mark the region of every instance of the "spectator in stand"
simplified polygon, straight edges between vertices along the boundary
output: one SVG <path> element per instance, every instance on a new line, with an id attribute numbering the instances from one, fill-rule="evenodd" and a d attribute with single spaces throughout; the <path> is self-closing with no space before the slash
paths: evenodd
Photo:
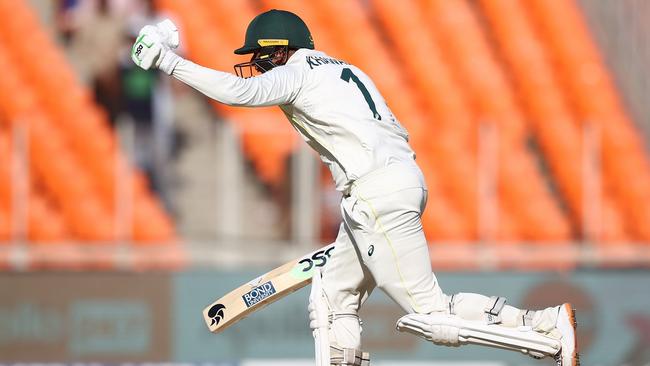
<path id="1" fill-rule="evenodd" d="M 152 1 L 147 0 L 136 3 L 128 10 L 130 15 L 127 19 L 127 27 L 129 31 L 123 38 L 123 46 L 120 55 L 119 72 L 121 104 L 120 118 L 128 118 L 134 125 L 134 144 L 135 162 L 147 175 L 153 189 L 161 194 L 158 180 L 155 173 L 154 113 L 154 96 L 156 87 L 160 80 L 158 74 L 143 70 L 132 63 L 130 59 L 130 47 L 135 40 L 139 29 L 144 25 L 157 22 L 158 18 Z"/>
<path id="2" fill-rule="evenodd" d="M 98 0 L 93 10 L 89 15 L 84 17 L 80 16 L 79 25 L 70 38 L 70 47 L 71 61 L 75 64 L 80 76 L 90 84 L 94 91 L 98 102 L 106 109 L 111 120 L 115 120 L 119 109 L 121 87 L 119 83 L 119 53 L 114 51 L 121 48 L 124 40 L 125 25 L 120 15 L 112 11 L 110 0 Z"/>

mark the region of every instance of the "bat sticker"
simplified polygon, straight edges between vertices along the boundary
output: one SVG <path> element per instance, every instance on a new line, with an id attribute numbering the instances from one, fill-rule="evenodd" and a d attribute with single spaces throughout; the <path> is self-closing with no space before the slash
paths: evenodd
<path id="1" fill-rule="evenodd" d="M 254 288 L 250 291 L 242 296 L 242 300 L 243 299 L 247 307 L 250 307 L 256 304 L 272 295 L 276 293 L 276 290 L 273 285 L 271 281 L 269 281 L 259 286 Z"/>
<path id="2" fill-rule="evenodd" d="M 320 250 L 312 254 L 311 257 L 307 257 L 300 260 L 295 267 L 291 270 L 291 274 L 294 278 L 299 279 L 307 279 L 313 276 L 313 269 L 316 267 L 321 267 L 325 266 L 328 260 L 331 256 L 331 252 L 333 251 L 335 247 L 331 247 L 326 250 Z"/>
<path id="3" fill-rule="evenodd" d="M 223 305 L 221 304 L 217 304 L 210 308 L 208 315 L 211 319 L 212 320 L 211 325 L 218 325 L 220 321 L 224 318 L 224 310 L 227 308 Z"/>

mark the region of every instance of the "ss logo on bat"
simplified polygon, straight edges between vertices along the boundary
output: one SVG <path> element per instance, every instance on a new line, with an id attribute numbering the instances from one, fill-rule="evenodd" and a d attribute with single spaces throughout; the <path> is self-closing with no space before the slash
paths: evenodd
<path id="1" fill-rule="evenodd" d="M 305 265 L 302 270 L 302 272 L 309 272 L 314 266 L 319 267 L 323 267 L 327 262 L 327 261 L 331 256 L 331 251 L 336 247 L 330 247 L 332 248 L 315 252 L 310 258 L 304 258 L 297 263 Z"/>

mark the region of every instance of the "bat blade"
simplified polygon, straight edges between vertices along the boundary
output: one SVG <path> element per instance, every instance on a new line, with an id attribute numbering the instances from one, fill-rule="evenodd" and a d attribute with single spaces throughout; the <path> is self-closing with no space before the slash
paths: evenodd
<path id="1" fill-rule="evenodd" d="M 260 276 L 230 292 L 203 309 L 203 317 L 210 331 L 214 333 L 219 333 L 238 321 L 274 302 L 300 289 L 309 283 L 314 273 L 315 268 L 325 266 L 335 246 L 331 244 L 289 262 Z"/>

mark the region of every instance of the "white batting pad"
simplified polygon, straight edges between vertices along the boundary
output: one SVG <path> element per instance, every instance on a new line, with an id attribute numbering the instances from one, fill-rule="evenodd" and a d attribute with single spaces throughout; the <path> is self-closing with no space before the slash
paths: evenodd
<path id="1" fill-rule="evenodd" d="M 455 346 L 462 344 L 476 344 L 519 351 L 537 358 L 554 355 L 560 350 L 560 341 L 534 331 L 529 327 L 512 328 L 494 324 L 490 325 L 481 322 L 464 320 L 455 315 L 439 314 L 408 314 L 399 319 L 397 323 L 397 330 L 417 335 L 437 344 Z"/>
<path id="2" fill-rule="evenodd" d="M 316 268 L 312 280 L 312 286 L 309 299 L 309 304 L 310 326 L 315 344 L 315 352 L 316 366 L 330 366 L 330 354 L 329 325 L 329 309 L 323 294 L 322 281 L 320 268 Z"/>

